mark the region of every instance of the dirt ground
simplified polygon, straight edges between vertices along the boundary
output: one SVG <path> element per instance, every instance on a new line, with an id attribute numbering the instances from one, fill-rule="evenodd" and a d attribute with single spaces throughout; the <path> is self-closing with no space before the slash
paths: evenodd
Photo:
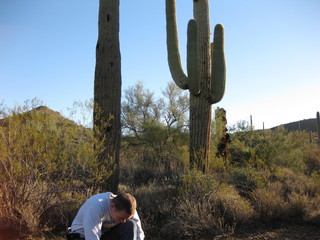
<path id="1" fill-rule="evenodd" d="M 291 225 L 289 226 L 284 226 L 277 228 L 262 229 L 258 229 L 254 232 L 238 233 L 231 237 L 229 236 L 218 236 L 213 239 L 216 240 L 320 240 L 320 227 L 312 225 Z"/>
<path id="2" fill-rule="evenodd" d="M 262 229 L 258 229 L 255 231 L 239 233 L 234 234 L 234 236 L 217 236 L 212 239 L 215 240 L 320 240 L 320 227 L 312 225 L 308 226 L 309 225 L 291 225 L 289 226 L 284 226 L 276 228 Z M 0 230 L 0 240 L 19 240 L 12 231 Z M 54 238 L 57 239 L 64 239 L 62 238 Z M 194 239 L 197 240 L 199 239 Z"/>

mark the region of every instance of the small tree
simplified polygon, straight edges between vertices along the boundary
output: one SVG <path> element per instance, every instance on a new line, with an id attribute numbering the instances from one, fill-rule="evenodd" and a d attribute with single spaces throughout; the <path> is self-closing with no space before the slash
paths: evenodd
<path id="1" fill-rule="evenodd" d="M 164 92 L 163 90 L 163 95 L 167 101 L 165 108 L 165 113 L 164 115 L 165 121 L 168 127 L 173 127 L 179 131 L 183 131 L 183 129 L 188 128 L 189 123 L 187 121 L 187 114 L 189 110 L 189 98 L 187 94 L 183 94 L 183 92 L 175 83 L 171 82 L 167 84 L 167 86 Z"/>
<path id="2" fill-rule="evenodd" d="M 124 99 L 125 99 L 122 103 L 122 126 L 125 132 L 129 135 L 133 135 L 139 137 L 142 133 L 145 125 L 150 122 L 159 123 L 162 110 L 163 109 L 162 102 L 157 102 L 154 98 L 154 94 L 147 89 L 145 89 L 142 82 L 138 82 L 134 87 L 130 87 L 124 91 Z"/>
<path id="3" fill-rule="evenodd" d="M 183 92 L 171 82 L 163 92 L 164 98 L 156 99 L 153 93 L 143 87 L 143 82 L 138 82 L 134 87 L 130 87 L 124 91 L 124 100 L 122 103 L 122 124 L 124 131 L 123 145 L 127 147 L 126 151 L 132 148 L 139 149 L 137 153 L 142 161 L 144 161 L 143 165 L 159 172 L 163 170 L 167 173 L 177 166 L 184 165 L 182 154 L 178 154 L 184 152 L 187 141 L 184 133 L 186 126 L 186 113 L 188 110 L 188 96 L 181 94 Z"/>

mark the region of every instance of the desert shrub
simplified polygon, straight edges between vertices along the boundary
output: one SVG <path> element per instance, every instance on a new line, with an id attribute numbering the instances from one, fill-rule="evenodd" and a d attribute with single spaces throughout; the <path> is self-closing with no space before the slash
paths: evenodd
<path id="1" fill-rule="evenodd" d="M 254 215 L 254 211 L 249 201 L 241 197 L 238 192 L 233 186 L 227 185 L 222 185 L 216 193 L 211 194 L 210 200 L 213 204 L 217 206 L 217 211 L 219 211 L 219 215 L 223 216 L 225 223 L 231 223 L 235 225 L 241 225 L 245 224 L 251 220 Z"/>
<path id="2" fill-rule="evenodd" d="M 156 150 L 139 142 L 137 145 L 129 145 L 131 143 L 123 141 L 123 147 L 121 152 L 120 165 L 121 167 L 120 182 L 123 183 L 138 187 L 150 183 L 157 181 L 158 182 L 162 182 L 167 180 L 173 176 L 177 176 L 186 170 L 187 162 L 186 160 L 187 150 L 185 146 L 176 146 L 169 143 L 163 146 L 163 151 L 166 152 L 158 155 Z"/>
<path id="3" fill-rule="evenodd" d="M 309 219 L 317 215 L 320 208 L 319 204 L 320 196 L 320 182 L 318 177 L 310 177 L 301 173 L 296 173 L 288 169 L 279 169 L 277 176 L 282 183 L 285 190 L 285 198 L 289 205 L 289 214 L 291 218 Z"/>
<path id="4" fill-rule="evenodd" d="M 294 132 L 288 132 L 284 127 L 280 127 L 274 130 L 268 130 L 248 132 L 238 132 L 231 135 L 231 145 L 230 150 L 232 154 L 231 163 L 238 167 L 245 167 L 249 166 L 261 169 L 273 169 L 279 167 L 292 169 L 296 171 L 302 171 L 305 167 L 303 160 L 305 144 L 310 142 L 308 133 L 296 131 Z"/>
<path id="5" fill-rule="evenodd" d="M 306 167 L 306 174 L 310 175 L 313 174 L 320 174 L 320 149 L 318 146 L 314 146 L 313 145 L 309 146 L 306 146 L 304 150 L 303 161 Z"/>
<path id="6" fill-rule="evenodd" d="M 122 145 L 120 162 L 121 168 L 121 174 L 120 179 L 121 183 L 125 183 L 138 186 L 156 181 L 164 181 L 172 176 L 178 175 L 184 172 L 188 166 L 188 151 L 186 145 L 186 135 L 176 130 L 165 127 L 158 124 L 148 124 L 148 127 L 144 126 L 144 129 L 138 137 L 127 136 L 123 138 Z"/>
<path id="7" fill-rule="evenodd" d="M 289 207 L 289 211 L 288 215 L 291 217 L 302 218 L 308 215 L 309 211 L 310 211 L 309 207 L 311 206 L 310 201 L 311 200 L 309 196 L 304 194 L 293 193 L 289 195 L 288 199 Z"/>
<path id="8" fill-rule="evenodd" d="M 105 174 L 98 172 L 99 164 L 96 160 L 92 146 L 92 132 L 64 118 L 59 114 L 45 107 L 40 107 L 26 112 L 20 111 L 14 111 L 0 120 L 0 187 L 2 191 L 0 198 L 0 218 L 4 217 L 18 221 L 26 227 L 23 231 L 28 231 L 34 234 L 53 229 L 60 222 L 55 220 L 60 218 L 57 213 L 61 212 L 65 205 L 70 199 L 64 197 L 66 192 L 79 192 L 85 196 L 89 188 L 92 192 L 98 189 L 98 185 Z M 53 221 L 52 216 L 56 216 Z"/>
<path id="9" fill-rule="evenodd" d="M 231 144 L 230 148 L 231 156 L 231 163 L 237 167 L 246 166 L 249 161 L 250 157 L 250 148 L 246 143 L 246 141 L 243 141 L 240 137 L 242 136 L 238 136 L 241 134 L 242 135 L 245 133 L 237 133 L 239 134 L 235 134 L 231 135 Z"/>
<path id="10" fill-rule="evenodd" d="M 203 198 L 203 197 L 208 195 L 212 192 L 214 192 L 221 183 L 218 181 L 214 175 L 204 174 L 201 171 L 193 169 L 194 170 L 190 170 L 187 174 L 182 174 L 177 180 L 175 185 L 177 188 L 179 196 L 184 197 L 199 199 Z"/>
<path id="11" fill-rule="evenodd" d="M 273 182 L 262 188 L 259 188 L 255 190 L 253 195 L 255 200 L 254 203 L 254 207 L 257 213 L 261 220 L 266 222 L 280 220 L 284 219 L 287 215 L 288 210 L 288 206 L 287 202 L 283 199 L 283 189 L 282 184 L 278 182 Z"/>
<path id="12" fill-rule="evenodd" d="M 179 219 L 179 223 L 173 220 L 169 223 L 178 227 L 176 231 L 178 231 L 184 239 L 196 239 L 194 238 L 204 239 L 209 236 L 213 236 L 218 235 L 222 233 L 229 233 L 233 231 L 234 226 L 231 221 L 229 223 L 224 220 L 224 217 L 218 209 L 216 209 L 212 202 L 207 201 L 203 201 L 195 199 L 180 199 L 179 204 L 175 210 L 176 219 Z M 172 233 L 167 233 L 168 237 Z M 164 233 L 164 228 L 161 232 Z"/>
<path id="13" fill-rule="evenodd" d="M 303 157 L 303 149 L 306 143 L 309 142 L 309 135 L 305 132 L 301 132 L 297 131 L 289 132 L 284 129 L 284 127 L 280 127 L 273 131 L 270 131 L 267 137 L 270 144 L 270 148 L 275 150 L 275 154 L 269 160 L 274 167 L 287 168 L 291 169 L 295 171 L 300 171 L 304 170 Z"/>
<path id="14" fill-rule="evenodd" d="M 211 156 L 208 165 L 208 171 L 206 172 L 211 173 L 218 174 L 222 176 L 224 176 L 228 170 L 229 166 L 229 164 L 222 158 L 214 155 L 215 156 Z M 212 155 L 214 154 L 210 154 Z"/>
<path id="15" fill-rule="evenodd" d="M 300 173 L 294 172 L 291 169 L 286 168 L 282 169 L 277 169 L 273 177 L 273 181 L 268 183 L 265 187 L 257 188 L 254 192 L 254 206 L 257 213 L 263 221 L 273 221 L 277 220 L 282 221 L 288 221 L 288 222 L 301 219 L 309 219 L 313 216 L 316 216 L 319 208 L 318 205 L 319 200 L 320 186 L 318 181 Z"/>
<path id="16" fill-rule="evenodd" d="M 311 199 L 311 203 L 309 205 L 309 211 L 305 217 L 305 220 L 309 221 L 314 224 L 320 226 L 320 193 L 318 193 L 318 195 Z"/>
<path id="17" fill-rule="evenodd" d="M 320 186 L 318 178 L 311 178 L 307 176 L 302 173 L 297 172 L 293 172 L 292 170 L 284 168 L 279 168 L 276 172 L 275 176 L 277 180 L 277 181 L 282 182 L 284 188 L 286 193 L 286 199 L 289 194 L 294 193 L 302 194 L 303 195 L 307 195 L 311 197 L 315 197 L 320 191 Z"/>
<path id="18" fill-rule="evenodd" d="M 235 168 L 230 171 L 229 176 L 229 183 L 235 186 L 240 195 L 248 199 L 252 199 L 252 192 L 259 187 L 263 186 L 266 184 L 267 180 L 264 172 L 260 171 L 259 173 L 256 169 L 247 167 L 249 168 Z"/>
<path id="19" fill-rule="evenodd" d="M 279 167 L 284 168 L 288 168 L 292 169 L 296 171 L 302 171 L 304 170 L 303 157 L 303 152 L 302 148 L 297 148 L 293 147 L 290 149 L 281 151 L 274 159 L 275 164 Z"/>
<path id="20" fill-rule="evenodd" d="M 142 226 L 148 239 L 157 239 L 158 234 L 161 229 L 173 216 L 173 209 L 175 209 L 175 199 L 177 195 L 176 189 L 169 185 L 161 185 L 158 183 L 150 183 L 150 184 L 132 188 L 125 186 L 120 187 L 123 191 L 130 192 L 136 197 L 138 204 L 138 211 L 142 222 Z"/>
<path id="21" fill-rule="evenodd" d="M 162 238 L 171 239 L 170 236 L 178 237 L 177 236 L 183 237 L 183 239 L 205 239 L 209 236 L 214 236 L 220 234 L 231 234 L 234 230 L 236 224 L 244 224 L 250 220 L 254 213 L 249 201 L 242 198 L 234 188 L 234 187 L 227 184 L 218 182 L 214 176 L 202 174 L 201 172 L 193 170 L 188 174 L 182 176 L 178 185 L 178 196 L 176 200 L 177 203 L 174 212 L 174 217 L 170 220 L 168 224 L 175 227 L 174 234 L 171 234 L 167 229 L 168 225 L 164 226 L 160 233 L 161 233 Z"/>
<path id="22" fill-rule="evenodd" d="M 72 222 L 76 215 L 78 211 L 80 206 L 86 201 L 89 196 L 87 193 L 82 192 L 66 191 L 61 194 L 58 204 L 41 215 L 41 219 L 42 219 L 47 221 L 47 225 L 51 227 L 51 230 L 47 233 L 52 234 L 61 234 L 59 233 L 65 234 L 65 231 L 71 226 Z"/>
<path id="23" fill-rule="evenodd" d="M 176 217 L 180 221 L 175 224 L 180 227 L 177 231 L 183 236 L 188 239 L 205 239 L 209 236 L 213 236 L 223 234 L 232 234 L 236 225 L 242 225 L 249 222 L 252 219 L 254 212 L 249 202 L 241 197 L 235 189 L 231 186 L 223 184 L 218 187 L 215 191 L 198 199 L 185 196 L 179 199 L 177 207 L 175 211 Z"/>

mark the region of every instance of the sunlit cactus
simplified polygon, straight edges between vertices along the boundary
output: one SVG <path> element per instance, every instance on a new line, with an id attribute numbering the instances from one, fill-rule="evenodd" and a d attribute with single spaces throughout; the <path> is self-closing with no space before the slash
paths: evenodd
<path id="1" fill-rule="evenodd" d="M 191 167 L 197 167 L 205 171 L 208 159 L 210 140 L 211 112 L 212 104 L 219 102 L 223 97 L 225 91 L 226 71 L 224 48 L 224 30 L 223 25 L 219 24 L 215 26 L 213 43 L 210 42 L 209 5 L 207 0 L 193 1 L 194 14 L 194 18 L 189 21 L 187 34 L 188 38 L 187 43 L 187 74 L 185 74 L 182 68 L 179 50 L 178 35 L 176 19 L 176 0 L 166 0 L 167 41 L 168 61 L 171 74 L 173 79 L 178 86 L 183 89 L 189 89 L 190 95 L 190 159 Z"/>

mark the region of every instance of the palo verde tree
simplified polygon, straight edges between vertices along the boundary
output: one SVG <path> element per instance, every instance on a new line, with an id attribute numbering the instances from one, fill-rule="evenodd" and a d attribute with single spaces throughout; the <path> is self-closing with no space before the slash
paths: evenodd
<path id="1" fill-rule="evenodd" d="M 121 116 L 123 131 L 122 145 L 123 159 L 128 158 L 130 163 L 135 158 L 135 165 L 132 169 L 148 168 L 147 172 L 154 172 L 159 176 L 164 173 L 169 174 L 183 170 L 188 165 L 184 158 L 188 142 L 186 138 L 187 114 L 189 103 L 187 94 L 182 94 L 182 90 L 172 82 L 168 84 L 166 88 L 162 93 L 164 98 L 156 98 L 154 93 L 145 88 L 142 82 L 138 82 L 135 86 L 130 87 L 124 91 Z M 129 169 L 127 163 L 122 170 Z M 142 181 L 144 177 L 140 176 Z"/>
<path id="2" fill-rule="evenodd" d="M 176 0 L 166 0 L 167 41 L 168 61 L 172 77 L 176 84 L 182 89 L 189 89 L 190 95 L 190 166 L 199 168 L 204 172 L 208 162 L 210 139 L 211 113 L 212 109 L 211 105 L 220 101 L 224 95 L 226 72 L 224 50 L 224 27 L 220 24 L 216 24 L 214 32 L 214 43 L 210 44 L 209 4 L 207 0 L 193 0 L 194 18 L 189 21 L 188 28 L 187 57 L 187 69 L 188 75 L 184 74 L 181 64 L 178 42 L 177 26 L 176 19 Z"/>
<path id="3" fill-rule="evenodd" d="M 104 186 L 105 190 L 116 192 L 118 191 L 119 175 L 119 159 L 121 128 L 120 120 L 121 98 L 121 63 L 119 37 L 119 0 L 100 0 L 99 5 L 98 38 L 96 49 L 96 62 L 94 86 L 94 112 L 93 116 L 94 122 L 94 130 L 97 140 L 95 148 L 100 148 L 99 143 L 103 143 L 104 146 L 103 151 L 99 150 L 98 157 L 101 163 L 106 165 L 111 174 L 107 182 L 106 186 Z"/>

